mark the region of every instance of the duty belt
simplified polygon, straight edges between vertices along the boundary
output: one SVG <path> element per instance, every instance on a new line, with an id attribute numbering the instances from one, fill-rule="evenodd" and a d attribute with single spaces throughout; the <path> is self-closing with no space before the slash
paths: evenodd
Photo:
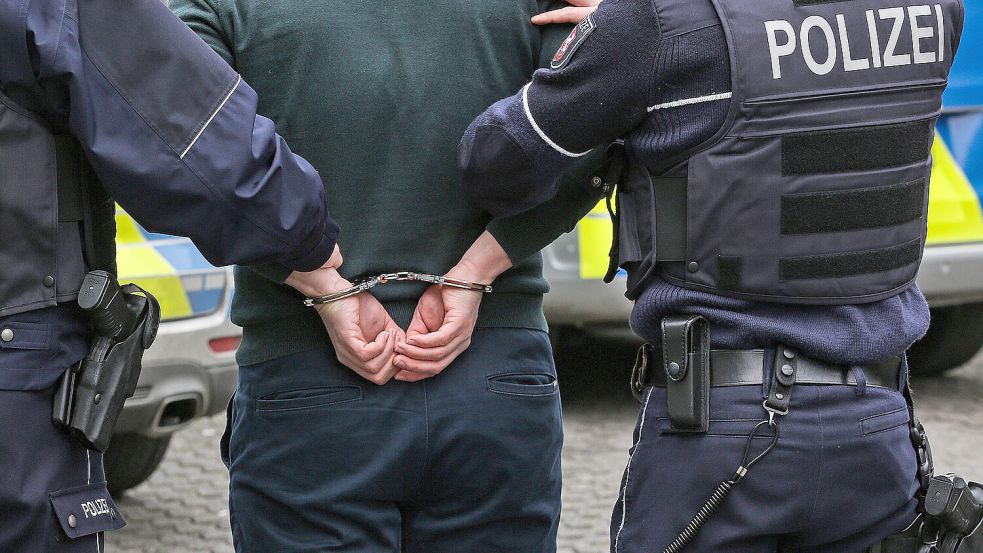
<path id="1" fill-rule="evenodd" d="M 764 375 L 765 350 L 710 350 L 710 387 L 721 387 L 763 384 L 770 376 Z M 848 385 L 854 386 L 858 385 L 857 372 L 850 367 L 822 362 L 797 353 L 797 363 L 796 384 Z M 645 386 L 666 387 L 668 378 L 666 372 L 657 368 L 661 363 L 661 356 L 651 344 L 644 344 L 638 353 L 632 382 L 633 392 L 640 393 Z M 899 390 L 901 358 L 894 357 L 880 363 L 858 367 L 862 373 L 863 385 Z M 785 356 L 785 348 L 781 348 L 775 355 Z M 652 362 L 657 364 L 656 370 L 650 370 Z"/>
<path id="2" fill-rule="evenodd" d="M 679 434 L 704 434 L 709 430 L 710 414 L 710 391 L 711 387 L 754 385 L 761 387 L 767 382 L 767 395 L 762 403 L 763 417 L 748 434 L 743 457 L 732 476 L 719 484 L 693 517 L 662 553 L 682 553 L 753 467 L 775 449 L 780 439 L 780 420 L 790 412 L 793 389 L 802 384 L 848 385 L 859 387 L 872 386 L 898 390 L 903 388 L 900 376 L 902 358 L 893 358 L 873 365 L 850 367 L 821 362 L 803 355 L 793 348 L 779 344 L 772 350 L 711 350 L 708 321 L 697 315 L 667 315 L 661 320 L 661 355 L 656 355 L 654 346 L 646 344 L 640 349 L 632 376 L 632 392 L 640 399 L 645 386 L 665 388 L 665 397 L 671 432 Z M 763 450 L 755 438 L 770 438 Z M 929 461 L 928 470 L 919 469 L 920 474 L 931 474 Z"/>

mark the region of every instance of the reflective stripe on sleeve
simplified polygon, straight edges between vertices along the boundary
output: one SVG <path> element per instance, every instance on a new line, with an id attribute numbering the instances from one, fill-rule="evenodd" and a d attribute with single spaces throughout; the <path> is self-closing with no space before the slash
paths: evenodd
<path id="1" fill-rule="evenodd" d="M 530 124 L 540 138 L 556 151 L 565 156 L 575 158 L 581 157 L 590 152 L 590 150 L 580 153 L 573 153 L 563 148 L 548 137 L 535 120 L 530 109 L 528 99 L 528 90 L 530 85 L 528 83 L 523 89 L 522 94 L 523 106 L 524 112 Z"/>
<path id="2" fill-rule="evenodd" d="M 733 96 L 731 92 L 727 92 L 698 97 L 678 100 L 648 107 L 647 110 L 650 113 L 654 111 L 690 105 L 722 100 L 729 99 Z"/>
<path id="3" fill-rule="evenodd" d="M 180 158 L 183 159 L 210 124 L 217 114 L 221 111 L 232 96 L 239 87 L 243 77 L 239 76 L 235 84 L 227 95 L 215 111 L 211 115 L 184 151 L 180 154 Z"/>

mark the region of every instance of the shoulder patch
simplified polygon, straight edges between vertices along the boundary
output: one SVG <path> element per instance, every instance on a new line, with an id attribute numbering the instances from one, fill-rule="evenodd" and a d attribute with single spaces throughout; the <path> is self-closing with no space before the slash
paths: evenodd
<path id="1" fill-rule="evenodd" d="M 590 14 L 575 27 L 574 27 L 570 34 L 562 44 L 550 63 L 550 67 L 555 70 L 560 69 L 566 65 L 583 42 L 596 27 L 592 13 Z"/>

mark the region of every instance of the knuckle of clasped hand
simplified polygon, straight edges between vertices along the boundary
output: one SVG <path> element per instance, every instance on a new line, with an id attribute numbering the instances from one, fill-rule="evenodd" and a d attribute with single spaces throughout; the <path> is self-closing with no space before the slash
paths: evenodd
<path id="1" fill-rule="evenodd" d="M 384 357 L 375 359 L 369 363 L 370 369 L 377 373 L 382 371 L 390 365 L 391 357 Z"/>
<path id="2" fill-rule="evenodd" d="M 391 375 L 383 373 L 374 373 L 365 378 L 370 382 L 376 385 L 380 386 L 385 384 L 391 379 Z"/>

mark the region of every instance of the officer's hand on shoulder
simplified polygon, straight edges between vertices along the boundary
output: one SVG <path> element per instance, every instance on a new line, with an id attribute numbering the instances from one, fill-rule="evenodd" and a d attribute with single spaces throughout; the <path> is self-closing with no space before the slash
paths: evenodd
<path id="1" fill-rule="evenodd" d="M 602 0 L 566 0 L 572 6 L 538 14 L 532 18 L 532 22 L 537 25 L 560 24 L 573 24 L 578 23 L 595 11 Z"/>

